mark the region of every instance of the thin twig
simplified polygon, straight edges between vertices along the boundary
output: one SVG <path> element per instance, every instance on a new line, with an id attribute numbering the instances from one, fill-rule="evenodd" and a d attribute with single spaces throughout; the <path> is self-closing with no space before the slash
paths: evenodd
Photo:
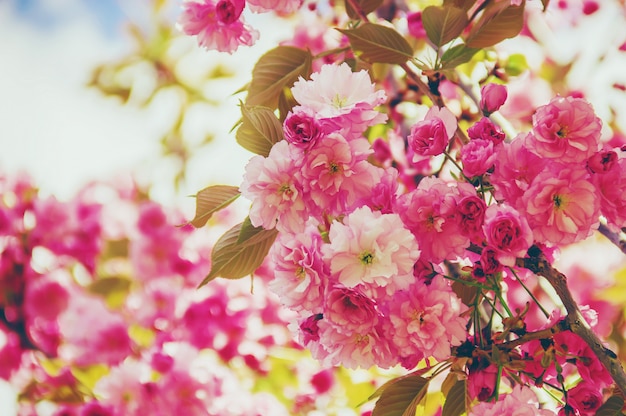
<path id="1" fill-rule="evenodd" d="M 618 247 L 626 255 L 626 239 L 622 237 L 621 233 L 616 233 L 612 231 L 604 224 L 600 224 L 598 231 L 608 239 L 612 243 Z"/>

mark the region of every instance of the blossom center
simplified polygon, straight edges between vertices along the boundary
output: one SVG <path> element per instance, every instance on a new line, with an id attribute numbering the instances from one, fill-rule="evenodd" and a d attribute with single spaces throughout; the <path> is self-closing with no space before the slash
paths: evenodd
<path id="1" fill-rule="evenodd" d="M 371 253 L 367 251 L 363 251 L 359 257 L 360 260 L 363 265 L 367 266 L 372 264 L 374 260 L 374 255 Z"/>
<path id="2" fill-rule="evenodd" d="M 553 198 L 553 202 L 554 206 L 557 210 L 562 208 L 561 207 L 565 204 L 564 203 L 563 197 L 557 194 L 554 194 L 552 200 Z"/>
<path id="3" fill-rule="evenodd" d="M 366 333 L 366 335 L 356 334 L 355 340 L 355 344 L 368 344 L 369 342 L 369 337 Z"/>
<path id="4" fill-rule="evenodd" d="M 340 95 L 341 94 L 337 93 L 332 100 L 332 105 L 338 109 L 340 109 L 344 107 L 347 103 L 347 97 L 340 96 Z"/>

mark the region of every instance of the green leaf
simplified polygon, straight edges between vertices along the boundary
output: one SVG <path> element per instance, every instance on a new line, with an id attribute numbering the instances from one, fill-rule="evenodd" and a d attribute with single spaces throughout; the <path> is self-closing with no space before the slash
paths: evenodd
<path id="1" fill-rule="evenodd" d="M 353 50 L 359 54 L 360 59 L 372 63 L 402 64 L 409 60 L 413 55 L 413 50 L 407 41 L 394 29 L 381 25 L 370 23 L 365 23 L 354 29 L 336 29 L 348 37 Z"/>
<path id="2" fill-rule="evenodd" d="M 371 396 L 375 398 L 378 393 L 380 397 L 373 410 L 372 416 L 406 416 L 415 414 L 415 410 L 426 394 L 428 385 L 430 380 L 415 374 L 409 374 L 409 375 L 397 378 L 386 384 L 384 389 L 381 395 L 378 391 Z"/>
<path id="3" fill-rule="evenodd" d="M 376 9 L 383 4 L 383 0 L 353 0 L 357 5 L 366 15 L 376 10 Z M 356 20 L 361 18 L 358 13 L 357 13 L 348 0 L 344 0 L 346 11 L 350 19 Z"/>
<path id="4" fill-rule="evenodd" d="M 619 396 L 611 396 L 595 413 L 596 416 L 615 416 L 622 415 L 622 409 L 624 405 L 624 399 Z"/>
<path id="5" fill-rule="evenodd" d="M 451 6 L 429 6 L 423 10 L 422 15 L 423 26 L 430 41 L 438 48 L 456 38 L 463 32 L 468 23 L 467 12 L 460 8 Z"/>
<path id="6" fill-rule="evenodd" d="M 240 194 L 238 188 L 234 186 L 220 185 L 214 185 L 203 189 L 196 194 L 196 211 L 195 216 L 190 222 L 194 227 L 199 228 L 205 225 L 212 215 L 214 213 L 226 207 L 239 197 Z"/>
<path id="7" fill-rule="evenodd" d="M 236 141 L 244 148 L 256 154 L 268 156 L 271 149 L 274 144 L 283 139 L 283 134 L 282 125 L 274 113 L 273 110 L 267 107 L 259 106 L 249 107 L 241 104 L 242 118 L 242 122 L 236 133 Z"/>
<path id="8" fill-rule="evenodd" d="M 311 73 L 311 66 L 313 57 L 309 51 L 290 46 L 279 46 L 264 54 L 255 65 L 252 72 L 252 79 L 248 89 L 248 94 L 246 100 L 246 105 L 251 106 L 265 106 L 271 109 L 277 108 L 279 97 L 284 88 L 291 88 L 294 82 L 298 80 L 298 77 L 308 78 Z"/>
<path id="9" fill-rule="evenodd" d="M 441 416 L 459 416 L 463 414 L 466 410 L 466 384 L 465 380 L 461 380 L 456 383 L 450 390 L 447 395 L 445 402 L 443 406 Z"/>
<path id="10" fill-rule="evenodd" d="M 251 244 L 255 244 L 257 240 L 252 240 L 257 236 L 264 230 L 262 227 L 254 227 L 251 222 L 249 215 L 244 220 L 241 226 L 240 232 L 236 243 L 239 244 L 247 243 Z M 263 236 L 261 233 L 261 239 Z"/>
<path id="11" fill-rule="evenodd" d="M 493 3 L 484 10 L 481 17 L 471 30 L 466 41 L 467 46 L 474 48 L 482 48 L 492 46 L 505 39 L 514 37 L 519 34 L 523 26 L 524 18 L 524 11 L 525 1 L 519 6 L 511 6 L 509 1 L 504 1 L 497 3 Z"/>
<path id="12" fill-rule="evenodd" d="M 213 248 L 211 256 L 211 268 L 210 272 L 204 280 L 200 283 L 199 288 L 217 277 L 221 277 L 229 279 L 236 279 L 244 277 L 251 274 L 261 265 L 274 241 L 278 233 L 275 229 L 269 230 L 262 229 L 249 236 L 240 243 L 238 242 L 244 226 L 244 222 L 236 225 L 229 230 L 218 240 Z M 250 235 L 248 230 L 245 234 Z"/>
<path id="13" fill-rule="evenodd" d="M 441 60 L 441 70 L 449 70 L 453 69 L 462 64 L 470 61 L 471 59 L 480 49 L 474 48 L 468 48 L 465 44 L 460 44 L 454 46 L 450 48 L 442 55 Z"/>

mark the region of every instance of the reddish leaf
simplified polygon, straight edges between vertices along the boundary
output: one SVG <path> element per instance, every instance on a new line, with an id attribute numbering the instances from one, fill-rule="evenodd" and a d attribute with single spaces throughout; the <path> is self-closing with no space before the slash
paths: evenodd
<path id="1" fill-rule="evenodd" d="M 406 376 L 400 377 L 387 383 L 374 393 L 371 398 L 381 395 L 372 412 L 372 416 L 399 416 L 414 415 L 416 408 L 425 396 L 427 389 L 430 380 L 413 373 Z"/>
<path id="2" fill-rule="evenodd" d="M 520 6 L 511 6 L 509 1 L 501 1 L 503 2 L 493 3 L 484 10 L 482 15 L 477 23 L 471 30 L 467 38 L 466 45 L 472 48 L 482 48 L 494 45 L 505 39 L 513 37 L 519 34 L 523 26 L 524 18 L 524 8 L 525 4 L 524 0 Z"/>
<path id="3" fill-rule="evenodd" d="M 259 106 L 249 107 L 241 104 L 242 118 L 242 122 L 236 133 L 236 140 L 242 147 L 256 154 L 268 156 L 271 149 L 274 144 L 283 139 L 282 125 L 272 110 L 267 107 Z"/>
<path id="4" fill-rule="evenodd" d="M 365 23 L 354 29 L 337 29 L 347 36 L 354 51 L 358 53 L 361 59 L 370 63 L 379 63 L 402 64 L 409 60 L 413 55 L 413 50 L 407 41 L 394 29 L 384 26 L 371 23 Z"/>
<path id="5" fill-rule="evenodd" d="M 444 405 L 442 409 L 442 416 L 459 416 L 466 412 L 466 384 L 465 380 L 461 380 L 456 383 L 449 391 L 446 397 Z"/>
<path id="6" fill-rule="evenodd" d="M 376 10 L 380 6 L 381 6 L 384 0 L 354 0 L 354 2 L 366 15 Z M 345 0 L 345 5 L 346 11 L 349 17 L 354 20 L 360 19 L 359 15 L 351 5 L 350 1 Z"/>
<path id="7" fill-rule="evenodd" d="M 435 46 L 440 47 L 445 44 L 458 37 L 464 30 L 468 23 L 467 13 L 463 9 L 451 6 L 429 6 L 422 11 L 422 21 L 428 37 Z"/>

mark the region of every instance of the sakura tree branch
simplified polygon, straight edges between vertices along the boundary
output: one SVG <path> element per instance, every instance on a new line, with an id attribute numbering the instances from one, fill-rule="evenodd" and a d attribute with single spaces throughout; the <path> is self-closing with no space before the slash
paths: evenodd
<path id="1" fill-rule="evenodd" d="M 566 321 L 571 331 L 581 337 L 594 353 L 610 374 L 613 380 L 622 393 L 626 395 L 626 374 L 616 354 L 611 350 L 605 347 L 602 342 L 592 330 L 582 315 L 567 285 L 567 279 L 565 275 L 554 268 L 541 252 L 534 247 L 528 253 L 534 254 L 530 257 L 517 259 L 516 266 L 528 269 L 537 275 L 542 276 L 546 279 L 555 290 L 561 300 L 567 311 Z M 536 256 L 534 251 L 539 251 Z"/>
<path id="2" fill-rule="evenodd" d="M 626 239 L 622 237 L 621 233 L 617 233 L 610 230 L 606 225 L 601 223 L 598 231 L 608 239 L 612 243 L 618 247 L 626 255 Z"/>

